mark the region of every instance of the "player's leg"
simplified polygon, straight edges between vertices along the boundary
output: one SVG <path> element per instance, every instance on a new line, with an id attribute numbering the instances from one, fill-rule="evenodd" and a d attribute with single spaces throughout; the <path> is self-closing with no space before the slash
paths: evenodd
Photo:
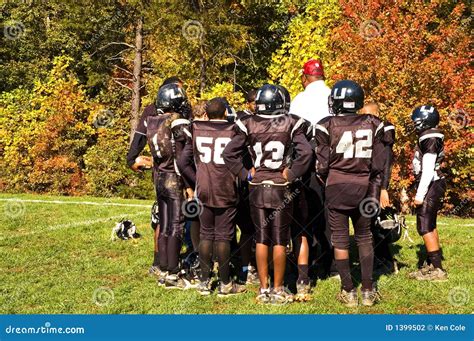
<path id="1" fill-rule="evenodd" d="M 424 241 L 430 266 L 421 269 L 415 272 L 410 274 L 410 277 L 420 280 L 427 280 L 442 281 L 447 280 L 447 274 L 442 265 L 442 252 L 440 247 L 438 231 L 436 227 L 438 210 L 441 208 L 442 201 L 446 188 L 446 184 L 444 179 L 442 179 L 432 183 L 425 198 L 422 206 L 417 208 L 417 228 L 418 232 Z"/>
<path id="2" fill-rule="evenodd" d="M 254 239 L 255 229 L 251 219 L 249 203 L 248 198 L 241 198 L 237 210 L 236 223 L 239 227 L 241 233 L 239 243 L 238 245 L 240 254 L 242 267 L 239 272 L 239 280 L 241 283 L 254 284 L 258 284 L 258 276 L 255 271 L 253 266 L 251 265 L 252 257 L 252 248 Z"/>
<path id="3" fill-rule="evenodd" d="M 158 236 L 158 248 L 161 252 L 159 254 L 159 261 L 160 275 L 158 279 L 158 285 L 164 285 L 165 281 L 165 277 L 169 274 L 167 273 L 168 267 L 168 254 L 167 249 L 168 237 L 167 237 L 169 226 L 168 208 L 168 204 L 164 197 L 158 197 L 157 201 L 159 209 L 160 225 Z"/>
<path id="4" fill-rule="evenodd" d="M 338 294 L 337 299 L 348 307 L 354 307 L 358 305 L 357 291 L 352 281 L 349 256 L 350 239 L 349 238 L 349 222 L 348 224 L 349 214 L 345 211 L 338 210 L 330 207 L 327 215 L 332 234 L 332 243 L 334 246 L 334 254 L 336 267 L 341 279 L 341 292 Z"/>
<path id="5" fill-rule="evenodd" d="M 272 210 L 271 214 L 273 218 L 270 222 L 271 226 L 271 238 L 273 246 L 274 283 L 274 287 L 272 291 L 272 297 L 275 303 L 284 303 L 293 301 L 293 296 L 284 288 L 284 279 L 286 264 L 286 249 L 290 239 L 290 225 L 292 220 L 293 208 L 292 202 L 288 202 L 282 207 Z"/>
<path id="6" fill-rule="evenodd" d="M 199 257 L 201 272 L 200 285 L 198 286 L 198 290 L 201 295 L 210 295 L 210 284 L 212 265 L 212 259 L 214 247 L 214 231 L 215 221 L 214 212 L 212 208 L 206 206 L 202 206 L 202 211 L 199 217 L 200 221 L 200 230 Z"/>
<path id="7" fill-rule="evenodd" d="M 362 284 L 361 293 L 361 299 L 362 305 L 371 306 L 380 300 L 380 296 L 374 287 L 373 280 L 374 251 L 371 227 L 371 218 L 363 215 L 358 208 L 353 210 L 351 216 L 355 234 L 355 238 L 359 253 L 359 259 L 361 270 L 361 280 Z"/>
<path id="8" fill-rule="evenodd" d="M 297 290 L 298 292 L 297 299 L 302 298 L 309 294 L 310 290 L 309 269 L 309 240 L 312 234 L 309 229 L 308 222 L 309 211 L 308 202 L 305 189 L 303 184 L 301 184 L 293 191 L 298 194 L 293 201 L 293 217 L 291 225 L 291 232 L 293 244 L 293 249 L 297 262 L 298 275 L 297 282 Z"/>
<path id="9" fill-rule="evenodd" d="M 231 243 L 231 241 L 235 235 L 235 218 L 238 210 L 234 207 L 229 207 L 227 208 L 216 208 L 215 223 L 216 228 L 215 233 L 216 234 L 215 241 L 215 249 L 219 266 L 219 275 L 220 283 L 218 297 L 227 297 L 239 293 L 245 292 L 245 286 L 232 282 L 230 275 Z"/>
<path id="10" fill-rule="evenodd" d="M 154 243 L 153 250 L 153 263 L 149 271 L 150 274 L 153 274 L 159 277 L 160 273 L 159 265 L 160 267 L 159 253 L 158 240 L 159 236 L 160 224 L 158 208 L 158 203 L 155 201 L 152 208 L 151 215 L 151 227 L 153 230 L 153 239 Z"/>

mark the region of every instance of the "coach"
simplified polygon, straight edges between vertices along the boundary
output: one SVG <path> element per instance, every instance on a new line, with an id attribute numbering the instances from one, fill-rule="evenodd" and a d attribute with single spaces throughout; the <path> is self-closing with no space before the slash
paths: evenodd
<path id="1" fill-rule="evenodd" d="M 317 179 L 313 171 L 307 174 L 302 181 L 305 189 L 297 202 L 301 203 L 295 212 L 295 220 L 305 226 L 305 230 L 311 231 L 321 248 L 317 254 L 309 244 L 310 252 L 309 258 L 317 263 L 317 270 L 320 277 L 327 277 L 337 273 L 333 261 L 333 251 L 330 239 L 330 231 L 326 224 L 324 209 L 324 184 Z M 328 98 L 330 94 L 330 89 L 325 83 L 325 79 L 323 65 L 321 59 L 310 59 L 304 65 L 301 74 L 301 81 L 305 91 L 299 93 L 293 100 L 289 109 L 290 113 L 300 116 L 309 122 L 313 126 L 321 120 L 329 115 Z M 302 262 L 305 257 L 301 251 L 298 257 L 298 263 Z"/>

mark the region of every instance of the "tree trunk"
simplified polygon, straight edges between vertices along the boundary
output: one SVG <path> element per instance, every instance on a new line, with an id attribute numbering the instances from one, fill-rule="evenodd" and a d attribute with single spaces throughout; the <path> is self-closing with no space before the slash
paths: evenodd
<path id="1" fill-rule="evenodd" d="M 130 142 L 132 141 L 134 133 L 140 117 L 141 97 L 140 93 L 141 87 L 142 58 L 143 40 L 143 17 L 140 16 L 137 20 L 136 32 L 135 37 L 135 53 L 133 69 L 133 83 L 132 92 L 131 119 L 130 123 L 131 125 L 131 129 Z"/>
<path id="2" fill-rule="evenodd" d="M 206 75 L 207 61 L 205 57 L 204 48 L 202 41 L 201 40 L 200 49 L 201 68 L 200 71 L 200 81 L 199 92 L 198 96 L 199 98 L 204 91 L 206 86 Z"/>

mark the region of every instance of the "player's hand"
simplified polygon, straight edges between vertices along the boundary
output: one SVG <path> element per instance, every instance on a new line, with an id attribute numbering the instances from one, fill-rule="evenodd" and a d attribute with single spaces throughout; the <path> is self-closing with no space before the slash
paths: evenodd
<path id="1" fill-rule="evenodd" d="M 419 206 L 423 204 L 423 202 L 424 201 L 420 200 L 415 199 L 414 201 L 414 205 L 417 206 Z"/>
<path id="2" fill-rule="evenodd" d="M 140 172 L 144 169 L 148 169 L 152 167 L 152 158 L 147 156 L 140 156 L 136 158 L 135 162 L 131 167 L 132 170 L 136 172 Z"/>
<path id="3" fill-rule="evenodd" d="M 386 189 L 382 189 L 380 195 L 380 204 L 381 208 L 389 207 L 390 206 L 390 202 L 388 192 Z"/>
<path id="4" fill-rule="evenodd" d="M 194 190 L 191 188 L 186 188 L 186 193 L 188 200 L 189 201 L 193 199 L 194 197 Z"/>
<path id="5" fill-rule="evenodd" d="M 250 170 L 251 177 L 254 178 L 256 171 L 256 170 L 253 166 Z"/>
<path id="6" fill-rule="evenodd" d="M 289 174 L 289 170 L 290 169 L 286 168 L 282 171 L 282 175 L 284 179 L 288 182 Z"/>

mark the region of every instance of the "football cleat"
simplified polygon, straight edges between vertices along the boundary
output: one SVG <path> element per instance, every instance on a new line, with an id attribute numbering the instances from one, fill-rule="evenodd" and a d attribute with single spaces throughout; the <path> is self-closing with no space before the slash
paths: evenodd
<path id="1" fill-rule="evenodd" d="M 180 273 L 181 274 L 169 274 L 165 279 L 165 289 L 172 289 L 187 290 L 195 287 L 195 285 L 194 285 Z"/>
<path id="2" fill-rule="evenodd" d="M 355 288 L 348 292 L 343 289 L 338 293 L 337 298 L 338 302 L 339 301 L 347 307 L 357 307 L 358 305 L 358 298 L 357 289 Z"/>
<path id="3" fill-rule="evenodd" d="M 274 305 L 281 305 L 293 302 L 294 301 L 294 297 L 288 289 L 284 287 L 282 287 L 278 289 L 274 288 L 271 292 L 270 297 L 270 303 Z"/>
<path id="4" fill-rule="evenodd" d="M 159 268 L 159 266 L 152 265 L 149 269 L 148 272 L 149 275 L 152 276 L 159 276 L 161 272 Z"/>
<path id="5" fill-rule="evenodd" d="M 265 304 L 270 302 L 270 295 L 271 293 L 270 288 L 259 288 L 259 290 L 256 300 L 259 303 L 263 303 Z"/>
<path id="6" fill-rule="evenodd" d="M 430 267 L 426 267 L 419 270 L 410 274 L 409 277 L 420 281 L 430 281 L 439 282 L 446 281 L 448 280 L 448 276 L 447 272 L 442 269 L 438 268 L 434 268 L 433 265 L 428 266 Z"/>
<path id="7" fill-rule="evenodd" d="M 294 300 L 299 302 L 303 302 L 310 301 L 311 299 L 311 287 L 309 283 L 305 284 L 304 282 L 300 282 L 296 284 L 297 289 L 297 293 L 294 297 Z"/>
<path id="8" fill-rule="evenodd" d="M 371 289 L 373 290 L 362 290 L 361 293 L 361 302 L 363 306 L 367 306 L 369 307 L 380 301 L 381 297 L 379 293 L 376 289 Z"/>
<path id="9" fill-rule="evenodd" d="M 246 292 L 245 286 L 236 283 L 231 281 L 227 284 L 222 283 L 219 285 L 218 296 L 219 297 L 227 297 Z"/>
<path id="10" fill-rule="evenodd" d="M 165 286 L 165 282 L 167 275 L 168 277 L 168 272 L 166 271 L 161 271 L 160 269 L 160 272 L 158 276 L 157 277 L 157 282 L 158 286 L 164 287 Z"/>
<path id="11" fill-rule="evenodd" d="M 259 285 L 260 283 L 258 275 L 258 273 L 255 267 L 249 265 L 248 270 L 246 282 L 247 285 Z"/>
<path id="12" fill-rule="evenodd" d="M 200 295 L 205 296 L 207 296 L 211 294 L 211 281 L 209 280 L 205 281 L 201 281 L 198 285 L 196 289 Z"/>

